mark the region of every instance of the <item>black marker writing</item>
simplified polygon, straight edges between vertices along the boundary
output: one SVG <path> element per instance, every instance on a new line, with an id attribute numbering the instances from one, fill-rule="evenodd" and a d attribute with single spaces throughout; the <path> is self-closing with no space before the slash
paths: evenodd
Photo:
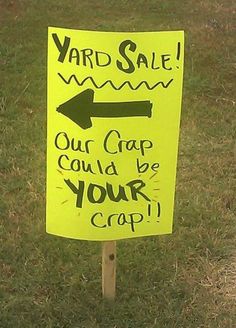
<path id="1" fill-rule="evenodd" d="M 144 101 L 114 102 L 94 102 L 94 90 L 90 89 L 87 89 L 63 103 L 58 106 L 57 111 L 70 119 L 79 126 L 84 129 L 91 128 L 92 126 L 92 122 L 91 117 L 108 118 L 119 118 L 148 117 L 150 118 L 152 115 L 152 104 L 149 100 Z"/>
<path id="2" fill-rule="evenodd" d="M 66 59 L 70 63 L 80 66 L 81 65 L 92 69 L 96 67 L 105 67 L 109 65 L 116 65 L 117 69 L 125 73 L 130 74 L 143 67 L 147 69 L 156 70 L 164 69 L 163 70 L 173 70 L 174 61 L 172 64 L 172 55 L 169 53 L 159 53 L 157 44 L 157 50 L 146 53 L 138 51 L 138 46 L 133 40 L 123 40 L 118 46 L 119 58 L 112 58 L 111 54 L 99 50 L 95 50 L 90 47 L 79 49 L 74 47 L 70 47 L 71 43 L 71 37 L 65 36 L 63 41 L 61 41 L 56 33 L 52 33 L 52 38 L 59 53 L 57 61 L 64 63 Z M 180 42 L 177 43 L 177 61 L 180 56 Z"/>
<path id="3" fill-rule="evenodd" d="M 90 144 L 95 142 L 92 140 L 91 139 L 83 141 L 83 140 L 73 138 L 69 138 L 69 137 L 66 132 L 60 132 L 56 135 L 54 143 L 57 149 L 62 150 L 66 150 L 71 149 L 71 150 L 85 153 L 89 154 L 90 152 Z"/>
<path id="4" fill-rule="evenodd" d="M 155 66 L 155 63 L 157 59 L 157 54 L 154 52 L 151 53 L 151 61 L 148 56 L 142 53 L 138 53 L 136 59 L 131 58 L 131 54 L 129 52 L 135 53 L 137 46 L 133 41 L 129 40 L 126 40 L 121 43 L 119 47 L 119 51 L 121 56 L 124 60 L 124 63 L 119 60 L 116 61 L 117 67 L 117 68 L 126 73 L 130 74 L 134 72 L 136 68 L 136 65 L 138 69 L 143 66 L 144 66 L 151 69 L 156 70 L 161 68 L 165 70 L 172 70 L 172 68 L 168 62 L 172 59 L 170 54 L 163 54 L 159 55 L 159 66 Z"/>
<path id="5" fill-rule="evenodd" d="M 98 184 L 90 183 L 86 186 L 84 181 L 78 180 L 78 188 L 68 179 L 63 179 L 72 192 L 77 195 L 76 203 L 76 207 L 81 208 L 83 207 L 83 201 L 85 196 L 90 203 L 95 204 L 95 203 L 100 204 L 104 202 L 107 198 L 113 202 L 120 202 L 121 200 L 125 201 L 132 200 L 137 201 L 141 199 L 145 199 L 146 201 L 150 201 L 150 198 L 145 194 L 143 190 L 146 185 L 143 181 L 139 179 L 130 181 L 124 186 L 119 185 L 117 190 L 117 185 L 116 187 L 111 184 L 107 182 L 105 186 Z"/>
<path id="6" fill-rule="evenodd" d="M 88 67 L 93 68 L 95 64 L 96 66 L 101 67 L 108 66 L 111 62 L 111 58 L 109 54 L 101 51 L 94 51 L 93 49 L 89 48 L 82 49 L 72 48 L 69 49 L 71 39 L 69 37 L 65 36 L 64 41 L 65 42 L 61 43 L 56 33 L 53 33 L 52 36 L 56 46 L 59 52 L 58 61 L 63 63 L 67 55 L 68 55 L 68 62 L 70 63 L 74 63 L 77 65 L 90 66 Z"/>
<path id="7" fill-rule="evenodd" d="M 93 77 L 89 76 L 81 80 L 74 74 L 70 75 L 69 78 L 65 78 L 61 73 L 58 73 L 58 75 L 65 84 L 70 84 L 74 81 L 78 86 L 82 86 L 87 82 L 91 82 L 91 83 L 95 88 L 100 89 L 108 85 L 114 89 L 114 90 L 118 91 L 127 86 L 129 89 L 133 90 L 137 90 L 142 87 L 144 87 L 148 90 L 153 90 L 159 86 L 165 88 L 165 89 L 169 87 L 174 80 L 173 78 L 170 79 L 165 82 L 163 81 L 158 81 L 153 84 L 151 84 L 148 82 L 143 80 L 138 83 L 137 85 L 133 85 L 130 81 L 125 81 L 123 82 L 119 85 L 115 84 L 114 82 L 110 80 L 106 80 L 105 82 L 101 83 L 100 84 L 95 81 Z"/>
<path id="8" fill-rule="evenodd" d="M 92 215 L 91 219 L 91 223 L 94 227 L 101 228 L 105 228 L 114 227 L 115 225 L 119 226 L 123 226 L 127 224 L 130 225 L 131 232 L 135 232 L 135 225 L 140 223 L 143 221 L 144 217 L 142 213 L 138 213 L 136 212 L 127 214 L 123 213 L 113 213 L 104 218 L 104 216 L 102 212 L 97 212 Z"/>
<path id="9" fill-rule="evenodd" d="M 145 139 L 138 140 L 134 139 L 129 139 L 127 140 L 122 138 L 120 133 L 116 130 L 110 130 L 106 135 L 104 139 L 103 145 L 105 152 L 115 155 L 114 154 L 122 153 L 126 151 L 138 151 L 143 156 L 145 155 L 147 150 L 150 150 L 153 146 L 153 144 L 151 140 Z"/>

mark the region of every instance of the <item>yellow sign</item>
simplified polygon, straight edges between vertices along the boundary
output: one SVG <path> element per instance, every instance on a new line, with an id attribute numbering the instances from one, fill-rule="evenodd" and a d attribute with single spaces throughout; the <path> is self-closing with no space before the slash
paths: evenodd
<path id="1" fill-rule="evenodd" d="M 50 27 L 48 34 L 48 112 L 47 145 L 47 233 L 73 238 L 91 240 L 110 240 L 171 233 L 172 227 L 178 142 L 182 89 L 184 45 L 184 31 L 162 32 L 118 33 L 74 30 Z"/>

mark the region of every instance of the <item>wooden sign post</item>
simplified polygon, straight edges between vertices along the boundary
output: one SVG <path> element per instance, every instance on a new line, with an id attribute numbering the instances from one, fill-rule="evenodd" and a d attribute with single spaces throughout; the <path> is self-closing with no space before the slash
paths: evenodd
<path id="1" fill-rule="evenodd" d="M 114 300 L 115 296 L 116 282 L 116 242 L 114 241 L 107 241 L 102 243 L 102 289 L 103 297 L 109 300 Z"/>

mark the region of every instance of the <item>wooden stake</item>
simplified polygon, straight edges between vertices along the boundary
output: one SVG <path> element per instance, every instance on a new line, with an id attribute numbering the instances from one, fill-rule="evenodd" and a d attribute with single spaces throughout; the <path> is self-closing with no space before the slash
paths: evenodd
<path id="1" fill-rule="evenodd" d="M 116 242 L 114 241 L 105 241 L 107 242 L 103 242 L 102 251 L 102 289 L 103 297 L 110 300 L 114 300 L 115 296 L 116 282 Z"/>

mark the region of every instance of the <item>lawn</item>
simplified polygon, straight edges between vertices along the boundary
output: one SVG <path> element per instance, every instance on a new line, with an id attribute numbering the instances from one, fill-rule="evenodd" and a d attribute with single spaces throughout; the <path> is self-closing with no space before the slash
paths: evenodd
<path id="1" fill-rule="evenodd" d="M 236 8 L 233 0 L 184 1 L 132 0 L 70 1 L 0 0 L 0 127 L 1 131 L 0 150 L 0 328 L 7 328 L 208 328 L 233 328 L 236 321 L 236 286 L 235 219 L 236 172 L 235 168 L 236 148 L 235 46 L 235 32 L 233 25 Z M 108 31 L 134 31 L 185 30 L 185 63 L 184 88 L 178 164 L 174 221 L 174 234 L 118 241 L 117 246 L 117 296 L 115 302 L 104 301 L 101 296 L 101 243 L 73 240 L 47 235 L 45 231 L 46 85 L 47 26 Z"/>

